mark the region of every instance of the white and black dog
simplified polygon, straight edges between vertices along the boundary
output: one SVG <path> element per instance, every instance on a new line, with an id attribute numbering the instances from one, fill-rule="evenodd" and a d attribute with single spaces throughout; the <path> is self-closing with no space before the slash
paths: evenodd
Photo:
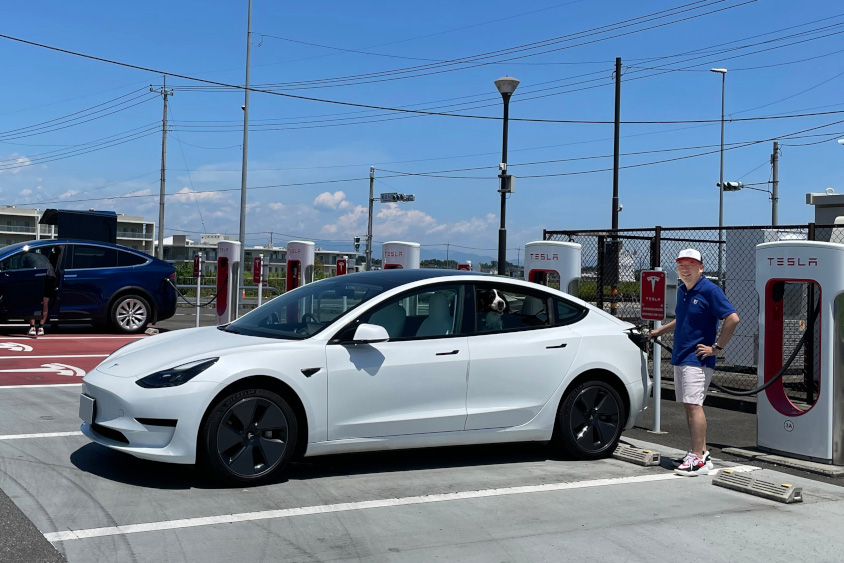
<path id="1" fill-rule="evenodd" d="M 486 326 L 487 330 L 501 330 L 503 327 L 501 316 L 509 311 L 509 306 L 507 302 L 496 289 L 478 289 L 478 308 L 480 314 L 486 314 Z"/>

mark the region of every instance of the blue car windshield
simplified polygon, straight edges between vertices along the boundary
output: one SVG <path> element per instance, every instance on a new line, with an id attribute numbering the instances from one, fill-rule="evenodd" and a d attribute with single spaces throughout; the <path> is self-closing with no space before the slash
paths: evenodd
<path id="1" fill-rule="evenodd" d="M 306 285 L 282 294 L 237 320 L 220 328 L 228 332 L 253 336 L 282 339 L 305 339 L 318 333 L 341 316 L 395 285 L 390 283 L 377 284 L 356 282 L 354 274 L 330 278 Z"/>

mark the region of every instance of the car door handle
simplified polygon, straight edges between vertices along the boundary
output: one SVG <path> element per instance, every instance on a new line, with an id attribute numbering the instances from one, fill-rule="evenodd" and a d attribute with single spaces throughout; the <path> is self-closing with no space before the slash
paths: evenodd
<path id="1" fill-rule="evenodd" d="M 64 278 L 75 278 L 78 276 L 75 274 L 66 274 L 65 273 Z"/>
<path id="2" fill-rule="evenodd" d="M 553 349 L 564 348 L 568 345 L 565 342 L 558 345 L 556 345 L 546 346 L 546 349 Z"/>
<path id="3" fill-rule="evenodd" d="M 452 355 L 458 354 L 459 352 L 459 350 L 452 350 L 454 351 L 446 352 L 442 352 L 436 353 L 437 356 Z"/>

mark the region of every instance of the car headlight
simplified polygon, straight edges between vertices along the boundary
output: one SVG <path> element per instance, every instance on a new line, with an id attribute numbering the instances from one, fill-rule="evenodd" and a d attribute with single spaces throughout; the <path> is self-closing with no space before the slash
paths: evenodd
<path id="1" fill-rule="evenodd" d="M 220 358 L 211 358 L 209 359 L 199 360 L 157 372 L 136 381 L 136 384 L 145 388 L 160 388 L 177 386 L 185 383 L 214 364 Z"/>

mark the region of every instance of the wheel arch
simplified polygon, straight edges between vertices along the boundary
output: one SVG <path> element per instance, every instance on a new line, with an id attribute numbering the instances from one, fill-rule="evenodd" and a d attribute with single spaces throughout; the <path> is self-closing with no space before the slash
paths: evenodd
<path id="1" fill-rule="evenodd" d="M 260 375 L 253 375 L 234 381 L 218 392 L 207 405 L 197 429 L 197 433 L 195 437 L 197 452 L 202 448 L 201 434 L 205 421 L 217 403 L 226 395 L 249 388 L 259 388 L 273 392 L 285 399 L 293 410 L 297 418 L 297 444 L 293 456 L 293 460 L 302 458 L 307 448 L 308 438 L 308 425 L 307 412 L 298 394 L 288 385 L 276 377 Z"/>
<path id="2" fill-rule="evenodd" d="M 560 398 L 557 408 L 559 409 L 572 389 L 587 381 L 602 381 L 612 386 L 619 395 L 622 400 L 625 411 L 625 421 L 629 418 L 631 410 L 631 401 L 626 387 L 618 375 L 609 370 L 601 368 L 593 368 L 585 371 L 576 376 L 566 387 Z"/>

